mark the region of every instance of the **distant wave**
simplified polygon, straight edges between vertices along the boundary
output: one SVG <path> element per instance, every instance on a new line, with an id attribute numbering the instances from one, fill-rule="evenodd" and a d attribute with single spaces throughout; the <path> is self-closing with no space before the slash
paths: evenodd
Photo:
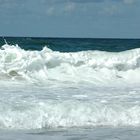
<path id="1" fill-rule="evenodd" d="M 116 84 L 120 82 L 122 83 L 126 82 L 127 83 L 140 83 L 140 49 L 135 49 L 117 53 L 106 52 L 102 51 L 85 51 L 64 53 L 57 51 L 53 51 L 46 46 L 40 51 L 27 51 L 21 48 L 17 45 L 10 45 L 6 44 L 1 46 L 0 53 L 0 80 L 6 79 L 17 80 L 26 80 L 32 82 L 38 82 L 38 81 L 43 83 L 48 80 L 65 81 L 79 82 L 83 81 L 90 82 L 97 85 L 104 84 L 114 83 Z"/>

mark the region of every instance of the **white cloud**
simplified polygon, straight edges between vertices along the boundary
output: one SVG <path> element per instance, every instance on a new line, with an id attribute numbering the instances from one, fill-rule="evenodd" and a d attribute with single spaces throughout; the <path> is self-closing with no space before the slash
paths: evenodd
<path id="1" fill-rule="evenodd" d="M 130 5 L 140 0 L 23 0 L 25 1 L 19 0 L 0 0 L 0 15 L 14 15 L 16 16 L 17 14 L 22 15 L 31 15 L 31 14 L 36 16 L 37 14 L 38 16 L 43 15 L 53 16 L 60 15 L 66 15 L 71 13 L 74 14 L 74 12 L 77 13 L 87 15 L 85 14 L 90 15 L 92 16 L 98 14 L 98 13 L 102 15 L 105 13 L 107 15 L 113 15 L 121 13 L 123 10 L 125 13 L 125 10 L 124 10 L 127 6 L 130 7 Z M 123 7 L 124 5 L 125 7 L 125 8 Z"/>
<path id="2" fill-rule="evenodd" d="M 113 15 L 119 12 L 119 9 L 117 5 L 112 5 L 104 8 L 104 12 L 110 15 Z"/>
<path id="3" fill-rule="evenodd" d="M 136 0 L 124 0 L 122 1 L 126 4 L 131 4 L 135 3 Z"/>
<path id="4" fill-rule="evenodd" d="M 72 12 L 75 8 L 76 7 L 75 3 L 69 3 L 65 5 L 64 10 L 64 11 L 68 12 Z"/>
<path id="5" fill-rule="evenodd" d="M 47 6 L 46 4 L 46 14 L 50 16 L 63 15 L 61 14 L 65 15 L 63 14 L 67 15 L 69 13 L 73 12 L 76 8 L 76 4 L 72 2 L 67 2 L 69 3 L 64 3 L 60 5 L 54 5 L 56 4 L 49 5 Z"/>
<path id="6" fill-rule="evenodd" d="M 46 12 L 48 15 L 53 15 L 55 11 L 55 8 L 53 7 L 49 7 Z"/>

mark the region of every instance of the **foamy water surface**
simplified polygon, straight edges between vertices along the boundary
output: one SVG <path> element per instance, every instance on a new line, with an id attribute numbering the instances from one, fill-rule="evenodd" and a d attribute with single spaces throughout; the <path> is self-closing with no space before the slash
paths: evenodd
<path id="1" fill-rule="evenodd" d="M 21 49 L 18 45 L 10 45 L 6 44 L 1 47 L 0 54 L 0 121 L 1 137 L 4 139 L 7 132 L 9 137 L 12 135 L 18 137 L 22 135 L 24 138 L 33 139 L 41 133 L 40 140 L 46 137 L 56 139 L 56 134 L 58 134 L 59 139 L 70 139 L 74 138 L 79 139 L 89 139 L 93 138 L 100 139 L 129 139 L 135 136 L 135 140 L 139 138 L 140 117 L 140 86 L 139 88 L 140 80 L 140 49 L 135 49 L 122 52 L 114 53 L 102 51 L 85 51 L 64 53 L 57 51 L 53 51 L 45 46 L 41 51 L 33 51 Z"/>

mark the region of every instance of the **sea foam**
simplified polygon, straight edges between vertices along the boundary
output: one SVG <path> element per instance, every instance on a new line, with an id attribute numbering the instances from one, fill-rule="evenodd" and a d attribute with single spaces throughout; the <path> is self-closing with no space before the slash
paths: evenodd
<path id="1" fill-rule="evenodd" d="M 134 87 L 133 85 L 140 84 L 140 49 L 135 49 L 117 53 L 98 51 L 86 51 L 63 53 L 58 51 L 54 51 L 46 47 L 39 51 L 24 50 L 17 45 L 10 45 L 6 44 L 1 47 L 0 52 L 0 91 L 1 95 L 0 102 L 0 129 L 38 129 L 82 127 L 87 128 L 99 126 L 109 126 L 113 127 L 132 126 L 140 126 L 140 100 L 139 88 Z M 39 82 L 42 86 L 36 86 Z M 105 87 L 109 85 L 109 89 Z M 130 85 L 132 85 L 132 89 L 131 89 Z M 126 88 L 123 86 L 126 85 Z"/>
<path id="2" fill-rule="evenodd" d="M 86 51 L 74 52 L 64 53 L 57 51 L 53 51 L 45 46 L 41 51 L 33 51 L 21 49 L 18 45 L 10 45 L 6 44 L 1 47 L 0 54 L 0 77 L 7 79 L 17 80 L 22 79 L 27 80 L 33 82 L 40 82 L 44 83 L 49 80 L 64 81 L 76 82 L 87 81 L 97 85 L 113 83 L 115 81 L 116 84 L 121 82 L 132 83 L 140 83 L 140 77 L 138 73 L 140 72 L 140 49 L 135 49 L 117 53 L 108 52 L 100 51 Z"/>
<path id="3" fill-rule="evenodd" d="M 84 102 L 68 101 L 59 102 L 49 101 L 45 103 L 42 102 L 34 104 L 29 103 L 24 105 L 25 104 L 20 104 L 18 107 L 14 106 L 1 106 L 0 109 L 0 128 L 3 129 L 43 129 L 58 128 L 81 127 L 85 127 L 106 126 L 112 126 L 116 127 L 125 126 L 140 126 L 140 107 L 138 106 L 130 106 L 132 107 L 121 105 L 108 105 L 89 102 L 88 103 Z"/>

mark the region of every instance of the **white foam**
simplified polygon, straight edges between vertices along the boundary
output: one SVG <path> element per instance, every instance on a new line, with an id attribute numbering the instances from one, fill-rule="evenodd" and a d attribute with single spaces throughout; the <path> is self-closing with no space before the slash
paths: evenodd
<path id="1" fill-rule="evenodd" d="M 140 83 L 140 78 L 139 74 L 140 70 L 140 49 L 136 49 L 118 53 L 105 52 L 99 51 L 85 51 L 70 53 L 64 53 L 56 51 L 53 51 L 45 46 L 42 51 L 26 51 L 22 49 L 17 45 L 10 45 L 6 44 L 1 47 L 0 54 L 0 77 L 9 78 L 13 80 L 24 79 L 33 82 L 41 82 L 43 83 L 49 80 L 67 81 L 78 82 L 84 81 L 92 83 L 96 85 L 109 85 L 110 83 L 121 84 L 123 83 L 138 84 Z"/>
<path id="2" fill-rule="evenodd" d="M 27 51 L 21 48 L 17 45 L 10 45 L 6 44 L 0 48 L 0 92 L 1 96 L 0 101 L 0 129 L 32 129 L 68 127 L 83 127 L 106 126 L 140 126 L 140 100 L 139 88 L 133 86 L 140 83 L 140 49 L 136 49 L 118 53 L 95 51 L 87 51 L 63 53 L 57 51 L 53 51 L 45 46 L 42 51 Z M 42 86 L 35 86 L 39 83 L 44 85 Z M 106 88 L 106 86 L 110 86 L 110 88 Z M 128 87 L 124 87 L 125 84 Z M 130 85 L 132 85 L 132 90 L 130 86 Z M 116 86 L 118 87 L 111 87 Z"/>
<path id="3" fill-rule="evenodd" d="M 54 128 L 59 128 L 66 127 L 64 128 L 75 127 L 84 127 L 105 126 L 112 126 L 116 127 L 121 126 L 139 126 L 140 124 L 140 106 L 130 106 L 132 107 L 121 105 L 115 105 L 115 104 L 111 106 L 106 104 L 97 104 L 89 102 L 88 103 L 84 102 L 65 101 L 61 102 L 55 102 L 49 101 L 51 102 L 44 103 L 42 102 L 34 104 L 28 103 L 28 109 L 27 106 L 27 101 L 25 107 L 23 104 L 11 106 L 7 108 L 7 106 L 1 106 L 0 109 L 0 128 L 3 129 L 36 129 L 47 128 L 45 129 Z"/>

